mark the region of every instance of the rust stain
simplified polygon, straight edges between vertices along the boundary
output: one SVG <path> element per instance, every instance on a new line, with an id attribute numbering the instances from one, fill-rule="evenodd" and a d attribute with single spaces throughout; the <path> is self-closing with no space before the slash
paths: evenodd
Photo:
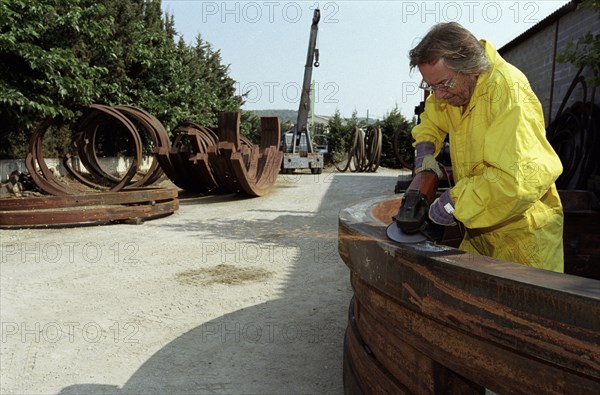
<path id="1" fill-rule="evenodd" d="M 239 267 L 232 265 L 224 264 L 220 264 L 215 266 L 204 268 L 187 270 L 179 273 L 176 276 L 178 282 L 183 285 L 202 286 L 206 286 L 215 284 L 236 285 L 264 280 L 270 277 L 272 273 L 262 268 L 253 266 L 249 267 Z"/>

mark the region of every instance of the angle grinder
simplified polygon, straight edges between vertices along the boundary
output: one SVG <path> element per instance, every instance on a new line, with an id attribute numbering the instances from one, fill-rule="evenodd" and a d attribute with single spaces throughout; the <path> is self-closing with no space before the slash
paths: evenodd
<path id="1" fill-rule="evenodd" d="M 437 174 L 432 170 L 425 170 L 416 174 L 407 188 L 402 199 L 398 213 L 393 217 L 393 221 L 387 228 L 386 232 L 388 237 L 392 240 L 401 243 L 419 243 L 427 240 L 436 241 L 441 241 L 444 231 L 444 227 L 431 222 L 428 215 L 430 205 L 432 204 L 436 196 L 439 180 Z"/>

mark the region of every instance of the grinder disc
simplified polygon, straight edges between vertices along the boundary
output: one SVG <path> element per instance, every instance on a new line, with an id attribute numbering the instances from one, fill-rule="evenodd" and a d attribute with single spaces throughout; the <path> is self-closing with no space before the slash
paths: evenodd
<path id="1" fill-rule="evenodd" d="M 418 243 L 427 240 L 426 236 L 420 232 L 410 234 L 403 232 L 395 222 L 393 222 L 387 227 L 386 232 L 387 236 L 392 240 L 401 243 Z"/>

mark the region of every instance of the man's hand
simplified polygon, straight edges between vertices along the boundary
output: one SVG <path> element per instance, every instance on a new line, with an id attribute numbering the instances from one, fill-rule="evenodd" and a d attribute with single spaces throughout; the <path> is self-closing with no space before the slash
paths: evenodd
<path id="1" fill-rule="evenodd" d="M 448 226 L 454 225 L 456 224 L 454 216 L 454 204 L 450 196 L 449 190 L 447 190 L 438 198 L 434 200 L 434 201 L 429 208 L 429 217 L 431 221 L 439 225 Z"/>
<path id="2" fill-rule="evenodd" d="M 432 170 L 439 176 L 437 177 L 441 179 L 443 175 L 442 171 L 438 163 L 433 155 L 435 151 L 435 147 L 434 143 L 430 142 L 421 142 L 416 144 L 414 170 L 415 174 L 425 170 Z"/>

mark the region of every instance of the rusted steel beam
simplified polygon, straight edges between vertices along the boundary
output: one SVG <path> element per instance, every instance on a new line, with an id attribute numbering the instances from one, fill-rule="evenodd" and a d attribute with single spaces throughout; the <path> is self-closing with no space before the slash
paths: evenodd
<path id="1" fill-rule="evenodd" d="M 344 345 L 344 394 L 348 395 L 389 394 L 409 395 L 414 394 L 410 390 L 388 372 L 376 359 L 372 357 L 372 352 L 360 339 L 357 330 L 349 324 L 345 334 Z"/>
<path id="2" fill-rule="evenodd" d="M 236 151 L 234 143 L 229 141 L 220 141 L 216 147 L 211 147 L 208 153 L 208 157 L 212 168 L 216 176 L 219 180 L 221 189 L 227 193 L 237 193 L 242 192 L 238 180 L 231 165 L 230 157 Z"/>
<path id="3" fill-rule="evenodd" d="M 278 148 L 280 143 L 280 121 L 278 117 L 261 117 L 261 132 L 260 148 L 263 150 L 267 149 L 270 147 L 274 147 Z"/>
<path id="4" fill-rule="evenodd" d="M 221 112 L 218 116 L 218 130 L 217 134 L 220 142 L 227 142 L 233 144 L 233 150 L 238 150 L 241 144 L 240 137 L 240 112 Z"/>
<path id="5" fill-rule="evenodd" d="M 186 164 L 188 171 L 195 181 L 198 191 L 206 193 L 217 193 L 221 190 L 220 182 L 217 175 L 213 171 L 211 167 L 208 155 L 208 151 L 212 149 L 218 142 L 218 136 L 210 129 L 188 121 L 189 126 L 185 129 L 190 139 L 192 149 L 195 154 L 189 156 Z"/>
<path id="6" fill-rule="evenodd" d="M 480 395 L 485 394 L 485 388 L 470 381 L 446 368 L 401 340 L 402 336 L 390 338 L 395 334 L 385 333 L 375 333 L 379 336 L 386 336 L 385 340 L 390 339 L 395 342 L 394 346 L 383 349 L 371 349 L 371 343 L 367 344 L 361 335 L 357 321 L 357 317 L 361 319 L 361 330 L 365 330 L 363 323 L 365 311 L 352 298 L 349 311 L 349 319 L 344 341 L 344 385 L 346 394 L 413 394 L 417 393 L 426 394 L 466 394 Z"/>
<path id="7" fill-rule="evenodd" d="M 92 194 L 53 196 L 0 200 L 0 227 L 7 228 L 39 226 L 48 226 L 104 223 L 137 220 L 146 220 L 171 214 L 178 209 L 177 189 L 146 189 L 142 190 L 111 192 L 101 192 Z"/>
<path id="8" fill-rule="evenodd" d="M 439 366 L 473 384 L 472 388 L 484 387 L 500 393 L 591 394 L 600 393 L 600 281 L 571 275 L 552 272 L 466 253 L 450 247 L 430 244 L 401 245 L 388 239 L 384 230 L 397 210 L 400 197 L 387 196 L 368 200 L 341 211 L 339 227 L 339 249 L 341 257 L 350 269 L 356 305 L 354 321 L 361 338 L 372 352 L 370 356 L 354 353 L 354 358 L 374 358 L 385 372 L 415 393 L 437 393 L 435 385 L 440 382 Z M 416 365 L 422 371 L 417 383 L 411 378 Z M 362 389 L 369 388 L 369 384 L 356 377 Z M 419 365 L 428 359 L 432 361 L 425 370 Z M 367 362 L 352 360 L 348 364 L 356 366 Z M 570 214 L 566 213 L 565 227 L 569 228 Z M 389 382 L 390 390 L 394 390 L 397 384 Z M 591 257 L 597 263 L 600 255 Z"/>
<path id="9" fill-rule="evenodd" d="M 144 204 L 129 206 L 91 206 L 86 209 L 70 210 L 43 210 L 21 211 L 12 211 L 1 214 L 0 223 L 0 227 L 13 227 L 20 228 L 30 226 L 57 226 L 76 225 L 90 223 L 90 224 L 136 220 L 147 220 L 171 214 L 178 209 L 178 200 L 170 200 L 153 204 Z"/>
<path id="10" fill-rule="evenodd" d="M 143 189 L 138 189 L 115 192 L 107 192 L 87 193 L 76 195 L 44 196 L 0 199 L 0 211 L 4 212 L 11 211 L 19 211 L 45 209 L 66 208 L 73 208 L 83 206 L 88 206 L 99 205 L 103 206 L 110 205 L 123 205 L 177 199 L 178 195 L 177 189 L 171 188 L 145 188 Z"/>

